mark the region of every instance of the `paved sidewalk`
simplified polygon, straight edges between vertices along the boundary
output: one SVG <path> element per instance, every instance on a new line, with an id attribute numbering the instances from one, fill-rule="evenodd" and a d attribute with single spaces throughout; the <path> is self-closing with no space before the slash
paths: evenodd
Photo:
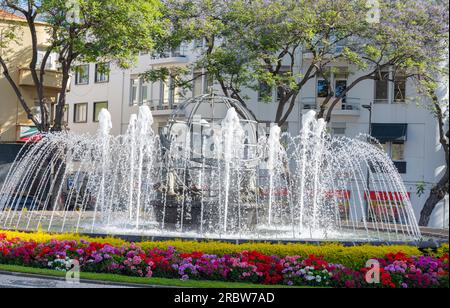
<path id="1" fill-rule="evenodd" d="M 89 282 L 85 282 L 81 281 L 79 284 L 75 283 L 68 283 L 64 279 L 48 277 L 14 273 L 5 273 L 1 272 L 0 275 L 0 288 L 132 288 L 132 286 L 126 286 L 118 284 L 98 283 Z"/>

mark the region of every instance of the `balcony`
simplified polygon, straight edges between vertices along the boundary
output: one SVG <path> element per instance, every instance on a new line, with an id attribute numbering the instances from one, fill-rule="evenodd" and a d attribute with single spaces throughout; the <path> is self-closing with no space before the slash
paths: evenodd
<path id="1" fill-rule="evenodd" d="M 328 58 L 335 57 L 338 55 L 342 54 L 343 51 L 346 46 L 344 45 L 338 45 L 330 48 L 330 50 L 326 51 L 325 54 L 325 58 Z M 313 54 L 312 50 L 308 49 L 304 49 L 302 52 L 303 58 L 306 59 L 313 59 Z M 317 54 L 319 54 L 322 50 L 325 47 L 321 46 L 317 46 L 316 51 Z"/>
<path id="2" fill-rule="evenodd" d="M 177 103 L 169 104 L 168 100 L 163 102 L 161 100 L 157 99 L 153 100 L 149 100 L 144 102 L 143 103 L 148 105 L 152 111 L 153 115 L 168 115 L 172 114 L 173 110 L 177 108 Z"/>
<path id="3" fill-rule="evenodd" d="M 46 70 L 44 80 L 44 90 L 59 91 L 62 87 L 62 73 L 56 70 Z M 19 85 L 27 87 L 36 87 L 32 77 L 31 70 L 28 68 L 21 68 L 19 71 Z M 70 85 L 70 81 L 68 84 Z M 39 70 L 38 73 L 39 75 Z"/>
<path id="4" fill-rule="evenodd" d="M 345 101 L 340 101 L 334 108 L 332 114 L 339 116 L 359 116 L 361 107 L 360 98 L 350 98 L 348 97 L 343 100 Z M 324 100 L 320 98 L 310 97 L 301 98 L 303 113 L 305 113 L 310 110 L 319 110 L 320 102 Z"/>
<path id="5" fill-rule="evenodd" d="M 189 62 L 189 58 L 186 56 L 184 51 L 179 49 L 176 49 L 171 51 L 160 53 L 162 54 L 152 56 L 151 65 L 174 65 L 185 64 Z"/>

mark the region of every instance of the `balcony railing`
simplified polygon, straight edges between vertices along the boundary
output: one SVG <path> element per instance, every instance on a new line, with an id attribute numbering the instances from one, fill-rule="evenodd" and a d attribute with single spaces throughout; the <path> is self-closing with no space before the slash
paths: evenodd
<path id="1" fill-rule="evenodd" d="M 186 50 L 183 48 L 179 48 L 169 51 L 165 51 L 159 54 L 156 54 L 152 55 L 151 60 L 152 58 L 152 64 L 178 64 L 187 63 L 189 60 L 186 54 Z"/>
<path id="2" fill-rule="evenodd" d="M 339 115 L 358 115 L 361 108 L 361 103 L 359 98 L 354 98 L 346 97 L 333 109 L 333 113 Z M 302 106 L 303 110 L 319 110 L 320 104 L 318 98 L 312 97 L 306 97 L 301 99 L 303 107 Z M 332 99 L 330 102 L 334 101 Z"/>
<path id="3" fill-rule="evenodd" d="M 412 103 L 413 101 L 406 99 L 374 99 L 374 104 L 406 104 L 410 102 Z"/>
<path id="4" fill-rule="evenodd" d="M 151 110 L 156 111 L 163 111 L 176 109 L 177 107 L 178 102 L 175 102 L 171 103 L 167 100 L 162 101 L 158 99 L 153 99 L 155 100 L 148 100 L 143 102 L 143 104 L 145 104 L 149 106 Z"/>
<path id="5" fill-rule="evenodd" d="M 162 59 L 176 57 L 186 57 L 186 56 L 183 51 L 178 50 L 174 50 L 172 51 L 164 52 L 160 54 L 154 55 L 153 54 L 152 59 Z"/>

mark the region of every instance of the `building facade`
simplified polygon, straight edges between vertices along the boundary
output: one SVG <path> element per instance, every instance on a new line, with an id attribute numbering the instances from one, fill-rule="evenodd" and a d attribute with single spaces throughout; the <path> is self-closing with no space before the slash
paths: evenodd
<path id="1" fill-rule="evenodd" d="M 416 101 L 417 94 L 414 85 L 398 75 L 394 82 L 366 80 L 351 90 L 343 101 L 338 104 L 333 111 L 329 126 L 330 134 L 352 137 L 370 133 L 377 138 L 398 169 L 411 196 L 411 199 L 417 218 L 433 184 L 439 180 L 445 168 L 444 154 L 438 140 L 437 123 L 431 114 Z M 69 129 L 74 132 L 94 134 L 97 129 L 98 113 L 103 108 L 107 108 L 111 113 L 113 125 L 112 134 L 118 135 L 126 132 L 130 115 L 137 112 L 138 107 L 145 104 L 151 107 L 154 118 L 153 130 L 157 131 L 163 128 L 172 112 L 182 100 L 208 92 L 212 87 L 219 95 L 221 90 L 200 72 L 191 72 L 202 76 L 193 81 L 192 90 L 186 91 L 171 88 L 170 80 L 163 82 L 146 83 L 140 76 L 151 68 L 178 65 L 188 65 L 196 59 L 197 41 L 157 57 L 145 53 L 140 54 L 136 65 L 130 70 L 121 70 L 112 63 L 99 63 L 81 64 L 75 69 L 68 101 L 66 119 Z M 301 127 L 302 116 L 311 109 L 317 109 L 328 92 L 327 85 L 322 79 L 316 78 L 308 81 L 298 97 L 297 102 L 283 129 L 294 135 L 298 134 Z M 258 91 L 249 90 L 245 92 L 248 99 L 248 105 L 260 122 L 269 123 L 273 121 L 276 110 L 276 91 L 273 91 L 273 104 L 260 102 Z M 362 74 L 346 63 L 335 63 L 331 79 L 337 93 Z M 448 197 L 434 211 L 430 226 L 448 229 Z M 299 52 L 298 56 L 300 60 L 295 70 L 304 73 L 310 58 L 307 52 Z M 104 73 L 105 65 L 109 69 L 109 73 Z M 419 187 L 425 187 L 424 191 L 420 191 Z"/>
<path id="2" fill-rule="evenodd" d="M 39 117 L 40 111 L 37 101 L 37 92 L 30 72 L 29 65 L 32 55 L 32 45 L 30 32 L 25 19 L 10 13 L 0 10 L 0 41 L 5 44 L 0 44 L 0 54 L 5 61 L 11 77 L 19 89 L 30 109 L 35 113 L 37 119 Z M 4 76 L 2 67 L 0 67 L 0 142 L 11 142 L 24 141 L 30 136 L 36 133 L 36 129 L 28 118 L 9 82 Z M 56 55 L 52 54 L 47 62 L 44 83 L 44 96 L 47 102 L 47 106 L 50 116 L 53 117 L 54 107 L 55 102 L 62 85 L 62 75 L 58 70 Z M 37 41 L 42 50 L 38 50 L 38 66 L 44 55 L 48 38 L 48 34 L 45 23 L 36 22 Z M 19 35 L 21 40 L 9 40 L 6 45 L 6 35 L 12 29 Z"/>

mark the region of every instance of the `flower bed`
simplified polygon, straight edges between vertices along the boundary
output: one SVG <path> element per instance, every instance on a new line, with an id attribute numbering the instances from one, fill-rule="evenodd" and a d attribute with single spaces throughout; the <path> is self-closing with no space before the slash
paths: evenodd
<path id="1" fill-rule="evenodd" d="M 381 280 L 379 284 L 368 284 L 364 279 L 369 268 L 354 268 L 330 262 L 323 257 L 314 255 L 303 256 L 270 256 L 257 251 L 243 251 L 235 253 L 219 255 L 200 252 L 181 252 L 171 246 L 165 249 L 155 248 L 146 249 L 134 244 L 115 246 L 108 243 L 89 242 L 84 240 L 51 240 L 47 242 L 26 241 L 19 238 L 9 238 L 0 232 L 0 263 L 62 270 L 66 270 L 70 260 L 75 259 L 79 261 L 81 270 L 87 272 L 110 273 L 146 277 L 157 277 L 186 279 L 199 279 L 263 283 L 269 285 L 280 284 L 302 286 L 361 287 L 386 287 L 395 288 L 418 287 L 448 287 L 448 253 L 444 253 L 440 256 L 409 256 L 402 252 L 390 253 L 379 259 Z"/>
<path id="2" fill-rule="evenodd" d="M 290 256 L 299 256 L 305 258 L 312 254 L 322 256 L 329 262 L 343 265 L 352 268 L 358 268 L 363 267 L 369 258 L 383 258 L 387 253 L 402 251 L 407 257 L 424 255 L 417 247 L 404 245 L 384 246 L 363 245 L 346 247 L 339 243 L 313 244 L 306 244 L 290 243 L 286 244 L 262 243 L 264 242 L 236 244 L 213 241 L 198 241 L 170 240 L 168 241 L 149 241 L 139 242 L 137 245 L 145 250 L 156 248 L 165 250 L 171 247 L 176 247 L 178 252 L 185 253 L 191 253 L 197 251 L 201 251 L 208 254 L 222 255 L 238 253 L 242 251 L 258 251 L 263 254 L 272 256 L 273 255 L 281 257 Z M 7 239 L 13 239 L 18 237 L 24 241 L 34 241 L 38 243 L 46 243 L 53 239 L 62 240 L 72 240 L 79 241 L 83 239 L 90 242 L 107 243 L 116 247 L 128 246 L 130 243 L 122 239 L 110 237 L 106 238 L 95 238 L 73 234 L 51 234 L 43 232 L 29 233 L 0 230 L 0 233 L 4 233 Z M 448 245 L 443 245 L 438 252 L 439 256 L 448 251 Z"/>

